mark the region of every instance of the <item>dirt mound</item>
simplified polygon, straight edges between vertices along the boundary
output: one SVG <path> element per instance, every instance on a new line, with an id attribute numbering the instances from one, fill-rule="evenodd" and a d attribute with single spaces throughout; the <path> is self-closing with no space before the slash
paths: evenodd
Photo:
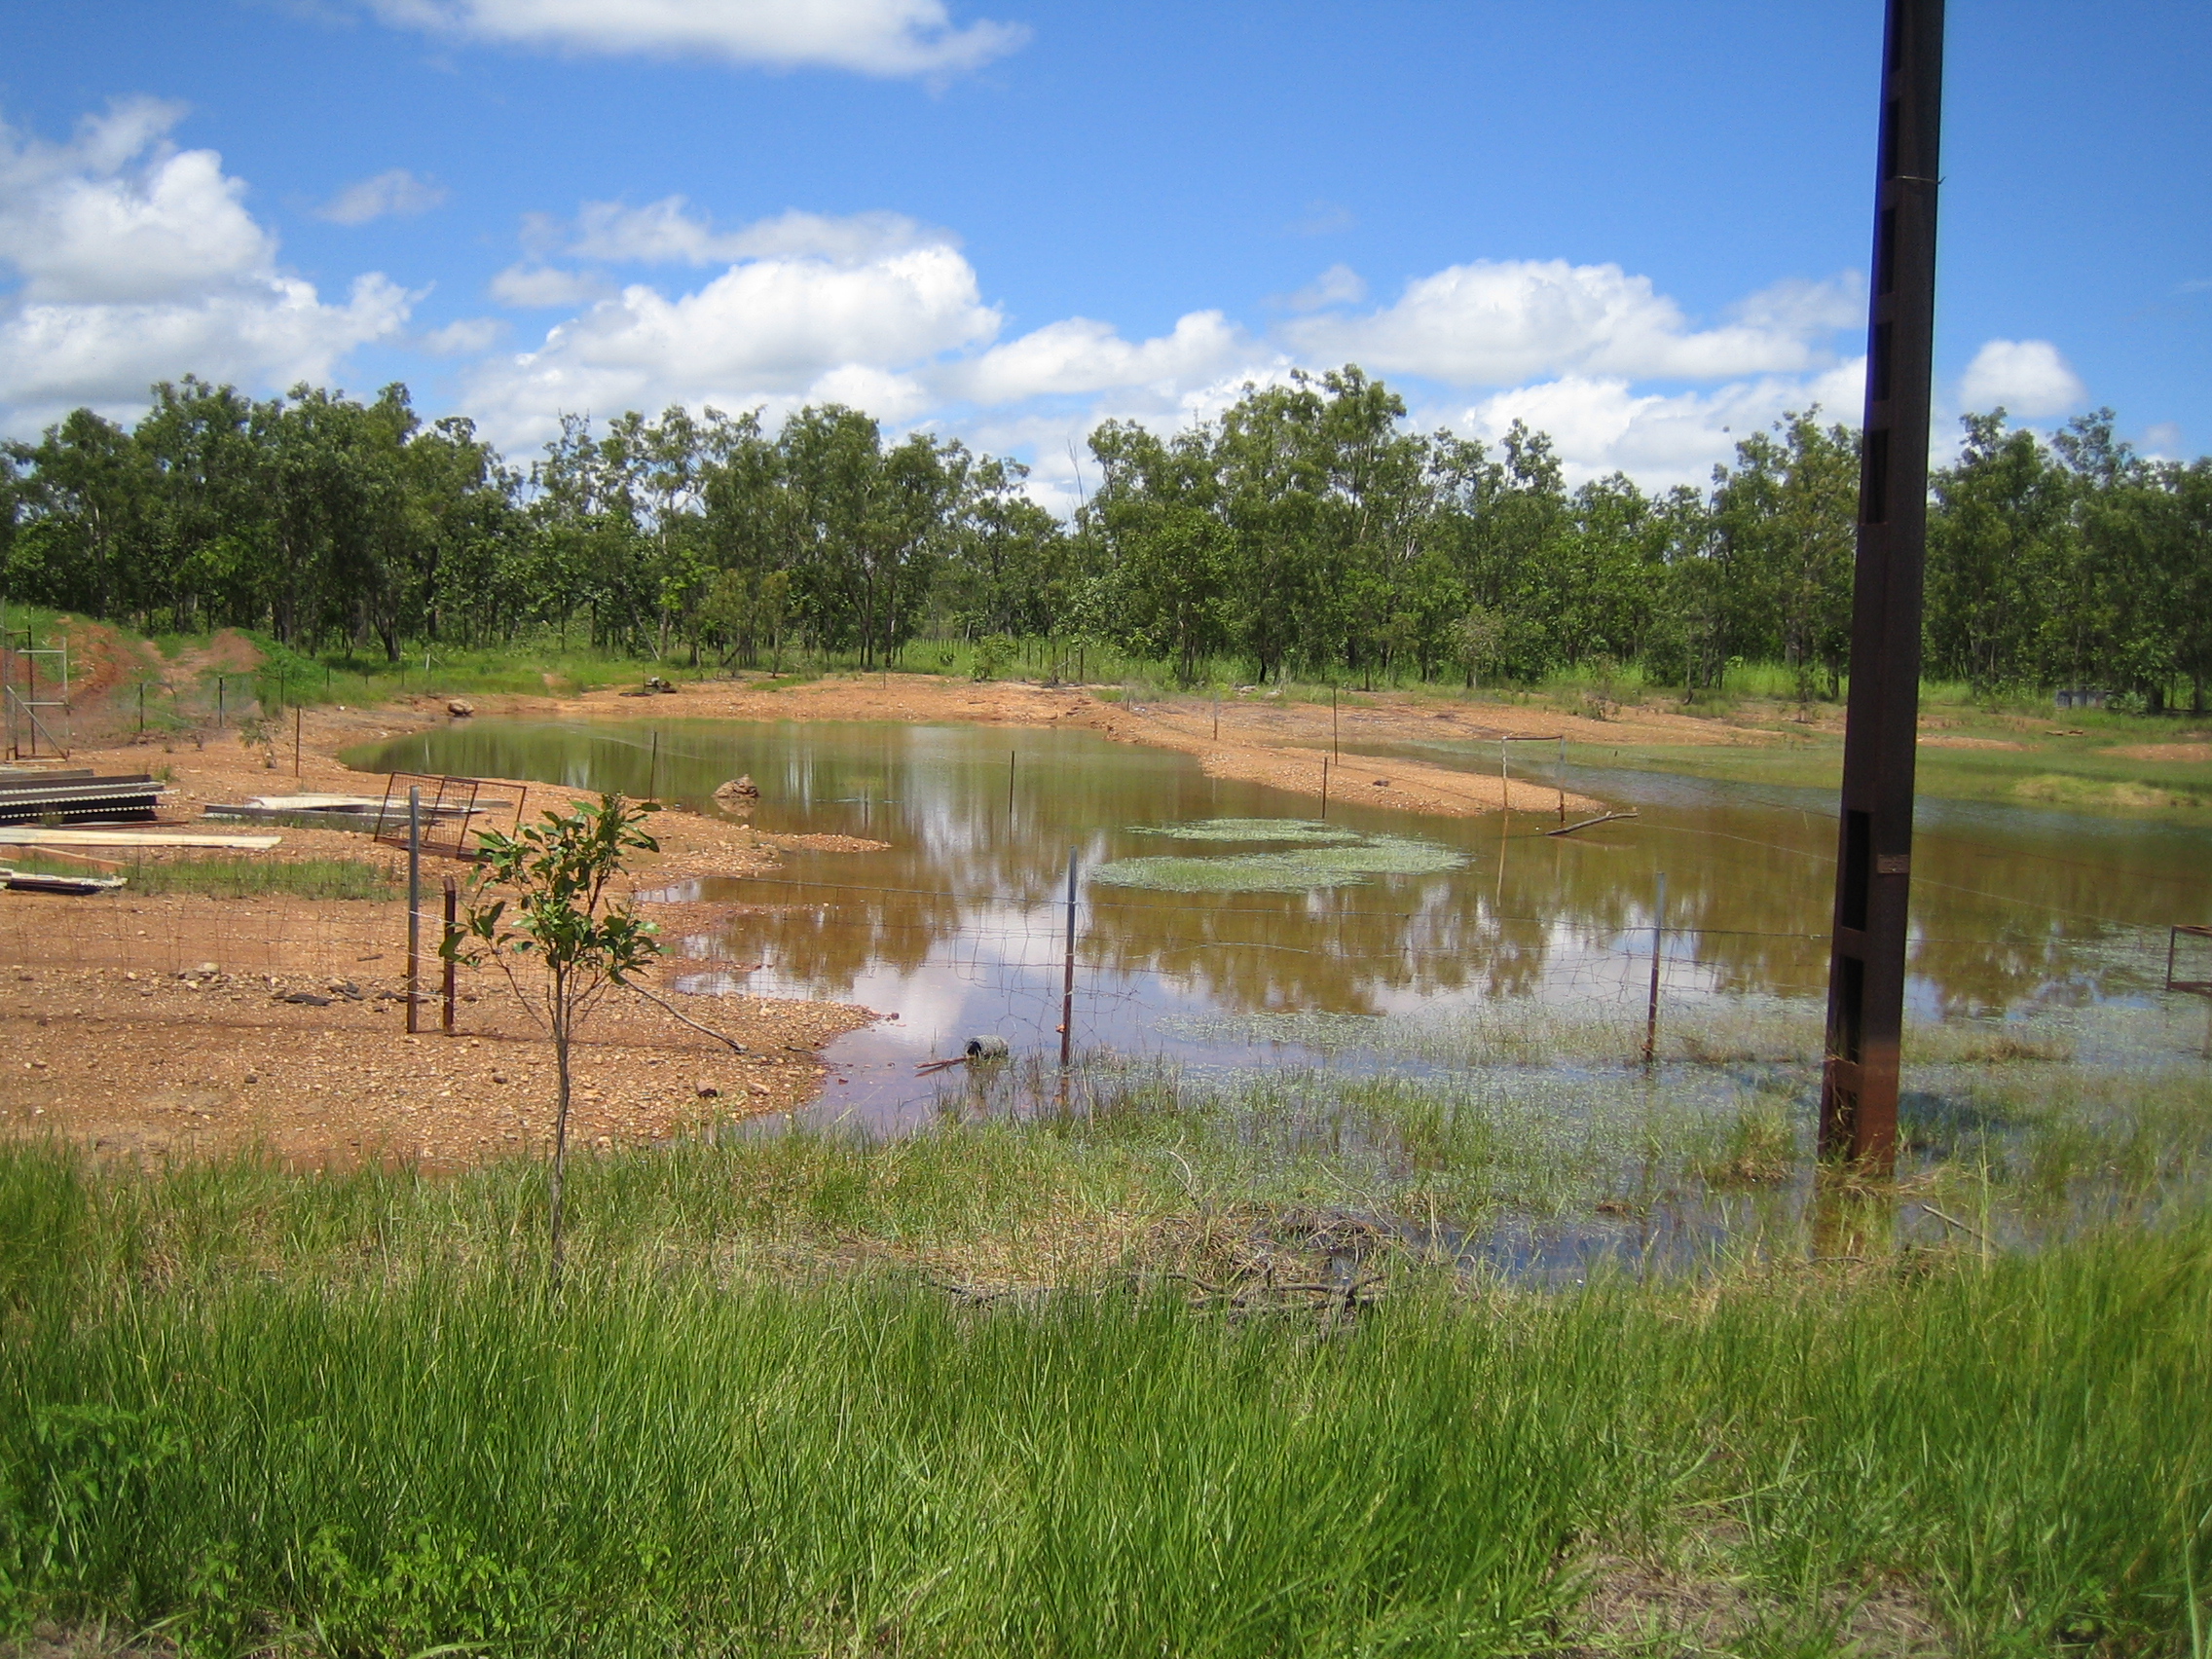
<path id="1" fill-rule="evenodd" d="M 2118 757 L 2149 761 L 2212 762 L 2212 743 L 2194 742 L 2133 745 L 2116 748 L 2106 752 Z"/>

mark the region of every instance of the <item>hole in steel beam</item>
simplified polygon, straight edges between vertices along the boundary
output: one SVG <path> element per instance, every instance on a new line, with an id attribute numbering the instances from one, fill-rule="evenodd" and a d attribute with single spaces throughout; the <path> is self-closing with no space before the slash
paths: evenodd
<path id="1" fill-rule="evenodd" d="M 1886 523 L 1890 438 L 1889 428 L 1875 428 L 1864 433 L 1865 456 L 1862 482 L 1861 522 L 1866 524 Z"/>
<path id="2" fill-rule="evenodd" d="M 1871 854 L 1870 815 L 1863 811 L 1847 811 L 1845 818 L 1843 884 L 1840 918 L 1843 926 L 1863 931 L 1867 919 Z"/>
<path id="3" fill-rule="evenodd" d="M 1837 1057 L 1853 1063 L 1859 1063 L 1862 1056 L 1864 963 L 1856 957 L 1841 957 L 1837 965 L 1836 1028 L 1831 1034 L 1830 1050 Z"/>
<path id="4" fill-rule="evenodd" d="M 1873 330 L 1872 354 L 1869 370 L 1869 396 L 1871 401 L 1887 402 L 1892 394 L 1892 354 L 1894 324 L 1882 321 Z"/>
<path id="5" fill-rule="evenodd" d="M 1878 218 L 1876 264 L 1877 293 L 1886 295 L 1895 291 L 1896 270 L 1895 248 L 1897 212 L 1895 206 L 1881 208 Z"/>

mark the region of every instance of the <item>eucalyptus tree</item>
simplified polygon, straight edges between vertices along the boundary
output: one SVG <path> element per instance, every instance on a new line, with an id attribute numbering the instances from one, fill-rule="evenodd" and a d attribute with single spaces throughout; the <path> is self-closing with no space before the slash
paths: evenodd
<path id="1" fill-rule="evenodd" d="M 151 485 L 142 454 L 125 428 L 88 409 L 77 409 L 47 430 L 38 444 L 11 446 L 27 476 L 19 491 L 32 511 L 31 522 L 15 538 L 10 587 L 101 615 L 122 616 L 141 608 L 131 554 Z"/>
<path id="2" fill-rule="evenodd" d="M 1458 563 L 1473 601 L 1513 617 L 1506 641 L 1505 672 L 1518 678 L 1534 680 L 1565 659 L 1568 645 L 1561 634 L 1561 608 L 1552 575 L 1574 525 L 1564 483 L 1564 471 L 1548 434 L 1531 431 L 1517 418 L 1500 440 L 1500 460 L 1455 463 L 1455 475 L 1475 486 L 1468 491 L 1463 483 L 1458 502 L 1467 522 L 1457 540 Z"/>
<path id="3" fill-rule="evenodd" d="M 254 441 L 252 402 L 229 387 L 212 387 L 188 376 L 181 384 L 156 385 L 151 407 L 130 434 L 148 471 L 137 556 L 135 617 L 144 628 L 160 613 L 172 628 L 189 632 L 203 616 L 210 621 L 256 621 L 270 554 L 262 496 L 263 458 Z"/>
<path id="4" fill-rule="evenodd" d="M 1022 492 L 1028 468 L 1015 461 L 986 456 L 974 458 L 963 470 L 936 600 L 943 616 L 959 634 L 972 639 L 995 635 L 1059 637 L 1072 629 L 1081 574 L 1077 546 L 1053 516 Z"/>
<path id="5" fill-rule="evenodd" d="M 1926 585 L 1926 657 L 1929 672 L 1962 680 L 1982 693 L 2036 682 L 2042 678 L 2043 643 L 2052 630 L 2052 608 L 2071 532 L 2072 488 L 2063 471 L 2032 431 L 2007 428 L 2007 412 L 1963 417 L 1966 440 L 1956 462 L 1936 472 L 1932 481 L 1936 511 L 1931 514 Z"/>
<path id="6" fill-rule="evenodd" d="M 2212 680 L 2212 460 L 2201 459 L 2192 464 L 2168 463 L 2161 473 L 2172 503 L 2165 521 L 2172 564 L 2178 574 L 2170 611 L 2176 628 L 2175 655 L 2177 668 L 2190 686 L 2190 707 L 2193 714 L 2205 714 L 2207 685 Z"/>
<path id="7" fill-rule="evenodd" d="M 1859 475 L 1857 431 L 1841 424 L 1820 425 L 1816 409 L 1787 415 L 1768 432 L 1756 432 L 1737 443 L 1735 465 L 1716 467 L 1712 507 L 1718 548 L 1730 573 L 1733 654 L 1782 662 L 1794 670 L 1798 698 L 1807 700 L 1823 689 L 1832 697 L 1848 661 Z"/>
<path id="8" fill-rule="evenodd" d="M 1108 422 L 1092 433 L 1089 444 L 1101 469 L 1101 481 L 1087 509 L 1087 529 L 1100 544 L 1100 568 L 1091 601 L 1093 613 L 1107 620 L 1116 641 L 1140 653 L 1170 659 L 1185 682 L 1195 680 L 1199 660 L 1229 644 L 1233 569 L 1207 431 L 1187 431 L 1166 442 L 1133 423 Z M 1263 679 L 1281 661 L 1254 653 Z M 1240 604 L 1247 612 L 1265 598 L 1248 594 Z"/>

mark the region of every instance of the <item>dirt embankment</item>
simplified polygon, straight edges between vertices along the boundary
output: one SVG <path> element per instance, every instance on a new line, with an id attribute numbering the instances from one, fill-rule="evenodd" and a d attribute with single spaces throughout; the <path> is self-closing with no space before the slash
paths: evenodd
<path id="1" fill-rule="evenodd" d="M 843 676 L 785 685 L 759 682 L 697 682 L 667 697 L 605 692 L 572 697 L 502 696 L 470 699 L 480 716 L 550 719 L 690 718 L 779 720 L 898 720 L 1081 729 L 1117 741 L 1176 750 L 1194 756 L 1210 775 L 1261 783 L 1317 798 L 1324 789 L 1323 761 L 1333 745 L 1450 741 L 1485 744 L 1515 738 L 1510 778 L 1398 758 L 1380 760 L 1345 755 L 1327 768 L 1331 798 L 1353 797 L 1417 813 L 1457 817 L 1497 811 L 1557 813 L 1548 742 L 1563 736 L 1574 744 L 1739 744 L 1774 742 L 1772 732 L 1641 707 L 1621 707 L 1603 719 L 1512 704 L 1453 706 L 1399 692 L 1346 694 L 1337 709 L 1257 693 L 1231 695 L 1219 703 L 1192 698 L 1133 702 L 1087 688 L 1014 682 L 977 684 L 928 676 L 895 675 Z M 1569 792 L 1565 802 L 1569 813 L 1599 810 L 1602 804 Z M 441 705 L 420 698 L 414 712 L 427 718 Z"/>
<path id="2" fill-rule="evenodd" d="M 459 971 L 455 1037 L 440 1036 L 435 1003 L 422 1009 L 423 1036 L 405 1035 L 405 853 L 348 830 L 207 823 L 204 804 L 300 793 L 378 793 L 378 783 L 338 763 L 336 751 L 429 718 L 425 710 L 323 711 L 302 716 L 297 772 L 288 727 L 273 747 L 242 743 L 237 730 L 72 754 L 69 764 L 106 773 L 152 771 L 172 783 L 161 829 L 277 834 L 276 849 L 239 856 L 280 864 L 338 859 L 376 866 L 390 883 L 387 899 L 315 900 L 280 895 L 229 899 L 132 891 L 92 899 L 0 892 L 0 1123 L 18 1132 L 53 1131 L 118 1154 L 164 1156 L 257 1145 L 300 1164 L 391 1156 L 443 1166 L 546 1143 L 554 1089 L 549 1045 L 497 972 Z M 840 1005 L 673 994 L 666 969 L 650 977 L 654 989 L 744 1048 L 736 1053 L 639 997 L 609 996 L 578 1048 L 572 1136 L 580 1144 L 661 1140 L 713 1118 L 793 1108 L 814 1095 L 824 1069 L 816 1051 L 835 1035 L 867 1022 L 867 1011 Z M 673 809 L 650 821 L 663 851 L 639 860 L 634 886 L 646 892 L 685 875 L 756 873 L 778 864 L 782 848 L 742 823 Z M 712 906 L 650 904 L 685 972 L 714 967 L 717 946 Z M 426 859 L 424 993 L 439 990 L 434 947 L 443 878 L 467 866 Z M 100 849 L 110 866 L 201 856 L 172 849 Z M 530 808 L 557 805 L 573 793 L 531 784 Z"/>

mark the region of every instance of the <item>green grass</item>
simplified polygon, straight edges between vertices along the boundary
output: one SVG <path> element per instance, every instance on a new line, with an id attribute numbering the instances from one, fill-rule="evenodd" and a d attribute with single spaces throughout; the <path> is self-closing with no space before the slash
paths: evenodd
<path id="1" fill-rule="evenodd" d="M 365 861 L 340 858 L 306 859 L 282 862 L 255 857 L 207 857 L 163 861 L 135 861 L 115 871 L 129 878 L 124 892 L 146 895 L 189 894 L 227 899 L 283 896 L 321 900 L 380 900 L 393 897 L 398 890 L 385 869 Z M 110 873 L 91 864 L 39 858 L 34 855 L 5 860 L 14 869 L 60 874 Z"/>
<path id="2" fill-rule="evenodd" d="M 581 1230 L 564 1290 L 542 1281 L 538 1171 L 509 1164 L 440 1182 L 394 1171 L 302 1177 L 248 1163 L 137 1172 L 23 1145 L 0 1151 L 0 1599 L 12 1618 L 161 1626 L 195 1650 L 409 1654 L 455 1642 L 498 1651 L 1149 1655 L 1529 1653 L 1574 1642 L 1609 1557 L 1668 1562 L 1739 1597 L 1729 1652 L 1841 1652 L 1865 1594 L 1899 1587 L 1966 1652 L 2182 1653 L 2191 1585 L 2211 1582 L 2212 1424 L 2200 1396 L 2212 1350 L 2212 1226 L 2197 1214 L 2011 1259 L 1940 1252 L 1641 1288 L 1614 1279 L 1552 1297 L 1405 1271 L 1366 1312 L 1192 1309 L 1181 1287 L 1133 1281 L 977 1306 L 904 1272 L 774 1272 L 732 1240 L 836 1199 L 817 1146 L 586 1159 L 573 1191 Z"/>
<path id="3" fill-rule="evenodd" d="M 2019 750 L 1921 746 L 1916 762 L 1916 788 L 1926 796 L 2202 821 L 2212 805 L 2212 762 L 2141 759 L 2111 753 L 2120 746 L 2182 741 L 2182 732 L 2169 725 L 2131 719 L 2122 727 L 2106 726 L 2085 737 L 2058 739 L 1992 728 L 1988 735 L 2027 745 Z M 1836 733 L 1785 731 L 1775 746 L 1727 745 L 1690 746 L 1639 743 L 1571 745 L 1568 758 L 1589 765 L 1618 765 L 1741 783 L 1833 790 L 1840 782 L 1843 744 Z"/>

